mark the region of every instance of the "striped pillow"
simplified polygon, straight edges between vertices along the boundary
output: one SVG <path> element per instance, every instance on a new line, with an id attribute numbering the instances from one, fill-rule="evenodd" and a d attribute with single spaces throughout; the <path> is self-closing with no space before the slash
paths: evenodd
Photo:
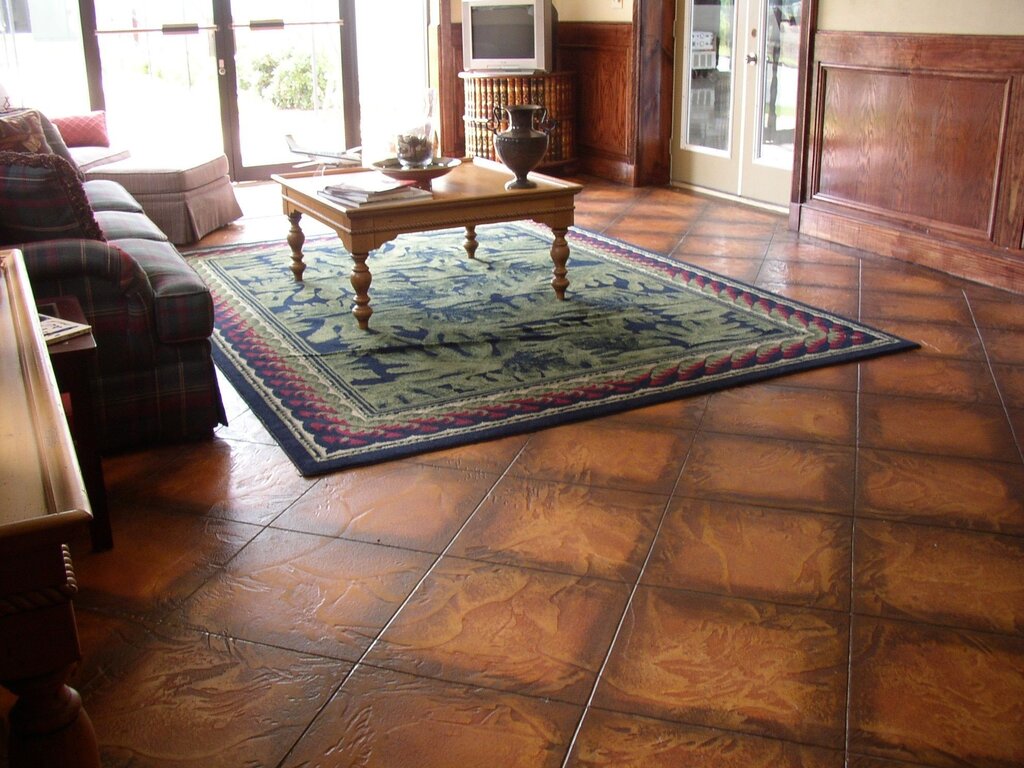
<path id="1" fill-rule="evenodd" d="M 60 156 L 0 151 L 0 242 L 7 245 L 62 238 L 104 239 L 74 168 Z"/>

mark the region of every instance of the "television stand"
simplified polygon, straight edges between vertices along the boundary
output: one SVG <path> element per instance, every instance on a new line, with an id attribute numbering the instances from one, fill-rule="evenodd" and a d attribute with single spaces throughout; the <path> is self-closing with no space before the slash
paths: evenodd
<path id="1" fill-rule="evenodd" d="M 556 125 L 551 133 L 548 149 L 539 166 L 544 169 L 575 164 L 575 97 L 574 72 L 532 73 L 519 74 L 502 71 L 474 71 L 460 73 L 459 77 L 464 80 L 465 106 L 464 118 L 467 156 L 499 160 L 494 149 L 492 132 L 487 128 L 488 121 L 493 120 L 494 107 L 522 104 L 535 104 L 547 108 L 549 117 Z M 508 125 L 503 122 L 500 131 Z"/>

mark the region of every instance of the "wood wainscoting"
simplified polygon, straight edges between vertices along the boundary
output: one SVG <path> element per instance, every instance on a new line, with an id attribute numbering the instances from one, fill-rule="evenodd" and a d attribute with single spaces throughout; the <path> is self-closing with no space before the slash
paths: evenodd
<path id="1" fill-rule="evenodd" d="M 792 220 L 802 233 L 913 262 L 998 287 L 1024 293 L 1024 38 L 941 35 L 913 35 L 823 31 L 814 36 L 809 108 L 803 127 L 804 149 L 794 189 Z"/>

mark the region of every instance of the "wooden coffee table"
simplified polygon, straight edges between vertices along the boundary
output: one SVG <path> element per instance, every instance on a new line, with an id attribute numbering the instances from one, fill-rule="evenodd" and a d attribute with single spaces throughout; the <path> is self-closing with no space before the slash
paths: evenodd
<path id="1" fill-rule="evenodd" d="M 433 197 L 361 207 L 347 207 L 324 198 L 317 193 L 333 181 L 330 177 L 366 169 L 341 169 L 324 173 L 291 173 L 272 176 L 281 186 L 283 209 L 292 224 L 287 239 L 292 251 L 292 271 L 296 281 L 301 281 L 304 268 L 302 248 L 305 238 L 300 226 L 302 216 L 307 215 L 333 229 L 352 256 L 353 266 L 350 279 L 355 295 L 352 311 L 362 329 L 367 329 L 372 311 L 369 293 L 372 277 L 367 261 L 370 252 L 403 233 L 419 232 L 462 226 L 466 230 L 464 248 L 471 259 L 477 248 L 476 225 L 530 219 L 550 227 L 554 236 L 550 256 L 554 265 L 551 283 L 557 298 L 563 299 L 568 285 L 567 266 L 569 251 L 565 236 L 574 219 L 574 196 L 583 189 L 580 185 L 537 174 L 529 176 L 538 184 L 535 189 L 506 191 L 503 186 L 513 175 L 503 165 L 480 159 L 467 160 L 451 172 L 432 181 Z"/>

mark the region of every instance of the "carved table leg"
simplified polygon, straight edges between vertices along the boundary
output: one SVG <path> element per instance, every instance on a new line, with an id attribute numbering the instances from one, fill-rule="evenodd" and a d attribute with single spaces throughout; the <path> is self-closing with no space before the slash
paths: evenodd
<path id="1" fill-rule="evenodd" d="M 351 283 L 355 293 L 354 304 L 352 311 L 356 318 L 361 329 L 367 330 L 369 319 L 373 311 L 369 305 L 370 299 L 368 292 L 373 278 L 366 264 L 368 253 L 352 253 L 354 263 L 350 278 Z"/>
<path id="2" fill-rule="evenodd" d="M 292 251 L 292 263 L 290 267 L 296 282 L 301 282 L 305 266 L 303 260 L 302 247 L 305 240 L 305 236 L 300 227 L 300 221 L 302 216 L 301 212 L 296 211 L 288 214 L 291 225 L 287 239 L 288 244 Z"/>
<path id="3" fill-rule="evenodd" d="M 478 244 L 476 237 L 476 229 L 475 225 L 466 225 L 466 234 L 464 244 L 464 248 L 469 258 L 474 259 Z"/>
<path id="4" fill-rule="evenodd" d="M 83 708 L 79 694 L 64 683 L 72 669 L 72 665 L 42 677 L 14 682 L 5 681 L 3 685 L 19 697 L 10 713 L 9 762 L 12 768 L 24 766 L 66 766 L 70 768 L 100 768 L 97 740 L 91 721 Z"/>
<path id="5" fill-rule="evenodd" d="M 569 284 L 566 266 L 570 251 L 565 236 L 568 230 L 567 228 L 552 228 L 554 239 L 550 254 L 554 265 L 551 283 L 558 299 L 565 300 L 565 291 Z"/>

